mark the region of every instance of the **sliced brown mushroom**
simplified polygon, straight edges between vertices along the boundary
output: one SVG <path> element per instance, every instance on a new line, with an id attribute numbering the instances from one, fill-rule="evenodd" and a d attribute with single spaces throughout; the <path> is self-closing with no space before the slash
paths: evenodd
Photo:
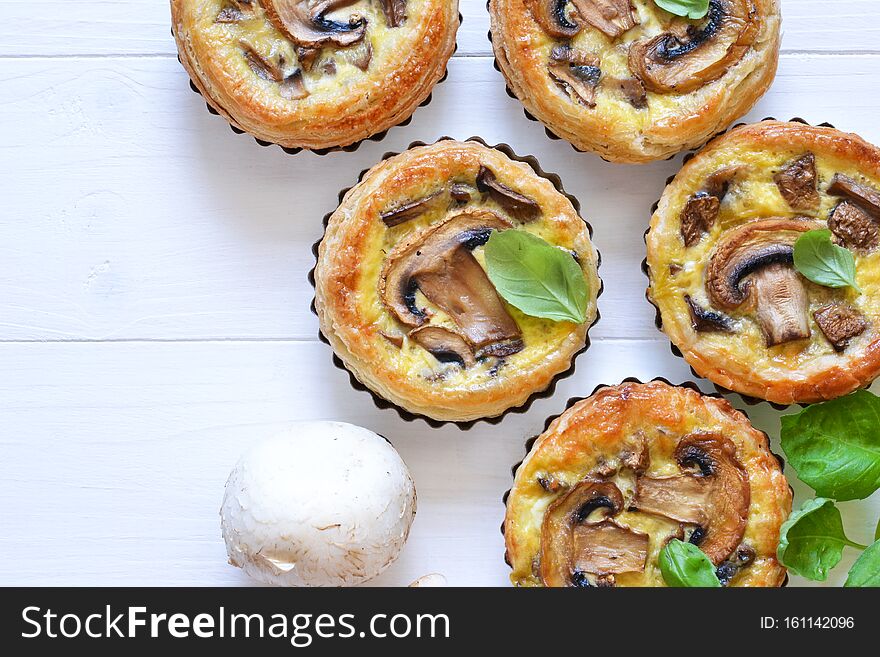
<path id="1" fill-rule="evenodd" d="M 692 534 L 691 541 L 697 543 L 716 566 L 725 561 L 741 543 L 745 530 L 751 498 L 748 474 L 736 455 L 736 447 L 731 440 L 719 434 L 692 434 L 681 439 L 673 455 L 682 469 L 694 469 L 684 474 L 662 478 L 638 477 L 636 485 L 636 494 L 632 504 L 637 510 L 662 516 L 684 523 L 696 525 L 700 529 Z"/>
<path id="2" fill-rule="evenodd" d="M 774 175 L 774 181 L 783 197 L 792 209 L 805 212 L 818 209 L 821 201 L 817 188 L 818 177 L 814 154 L 809 153 L 789 163 Z"/>
<path id="3" fill-rule="evenodd" d="M 710 300 L 717 307 L 728 310 L 739 308 L 748 300 L 769 347 L 810 337 L 807 296 L 803 281 L 793 266 L 793 246 L 801 234 L 816 227 L 815 223 L 800 219 L 769 218 L 755 221 L 742 225 L 726 234 L 716 247 L 707 268 L 706 285 Z"/>
<path id="4" fill-rule="evenodd" d="M 314 47 L 328 42 L 342 47 L 349 46 L 361 40 L 365 34 L 367 21 L 363 16 L 352 15 L 348 22 L 340 22 L 326 18 L 327 13 L 352 5 L 358 0 L 263 0 L 262 4 L 273 23 L 293 41 L 300 46 Z"/>
<path id="5" fill-rule="evenodd" d="M 307 97 L 309 93 L 305 86 L 301 70 L 297 69 L 285 77 L 281 62 L 266 58 L 255 49 L 245 42 L 241 43 L 249 66 L 256 75 L 262 79 L 279 84 L 279 92 L 282 97 L 291 100 L 297 100 Z"/>
<path id="6" fill-rule="evenodd" d="M 604 577 L 622 573 L 644 571 L 649 539 L 646 535 L 621 526 L 610 519 L 623 510 L 624 501 L 621 492 L 613 483 L 588 481 L 580 483 L 550 505 L 546 512 L 542 523 L 540 576 L 546 587 L 590 586 L 587 576 Z"/>
<path id="7" fill-rule="evenodd" d="M 485 193 L 515 219 L 525 223 L 535 220 L 541 213 L 540 207 L 536 201 L 517 192 L 497 180 L 495 174 L 487 167 L 481 165 L 476 180 L 477 189 L 481 192 Z"/>
<path id="8" fill-rule="evenodd" d="M 856 309 L 851 306 L 840 303 L 832 303 L 824 306 L 815 311 L 813 316 L 821 331 L 837 351 L 844 351 L 851 339 L 860 335 L 868 328 L 868 323 L 864 316 Z"/>
<path id="9" fill-rule="evenodd" d="M 689 295 L 685 295 L 685 300 L 688 306 L 693 329 L 699 332 L 720 332 L 729 333 L 734 331 L 733 320 L 728 316 L 718 312 L 703 307 L 699 304 Z"/>
<path id="10" fill-rule="evenodd" d="M 645 88 L 641 81 L 637 78 L 611 79 L 606 78 L 604 83 L 621 94 L 635 109 L 646 109 L 648 105 L 647 93 Z"/>
<path id="11" fill-rule="evenodd" d="M 458 204 L 463 205 L 471 202 L 473 195 L 478 191 L 472 186 L 465 183 L 453 183 L 450 187 L 450 195 L 453 201 Z"/>
<path id="12" fill-rule="evenodd" d="M 569 38 L 577 34 L 582 27 L 575 17 L 567 12 L 568 0 L 527 0 L 529 10 L 536 21 L 549 36 L 560 38 Z"/>
<path id="13" fill-rule="evenodd" d="M 321 47 L 310 47 L 298 46 L 296 49 L 297 56 L 300 64 L 305 71 L 311 71 L 313 66 L 321 52 Z"/>
<path id="14" fill-rule="evenodd" d="M 383 222 L 389 227 L 394 227 L 416 218 L 437 207 L 444 201 L 445 190 L 441 189 L 427 196 L 390 209 L 384 212 L 380 215 Z"/>
<path id="15" fill-rule="evenodd" d="M 554 81 L 572 100 L 591 108 L 596 106 L 595 98 L 597 89 L 602 75 L 599 58 L 594 55 L 578 51 L 568 46 L 557 46 L 552 49 L 548 66 L 548 72 Z"/>
<path id="16" fill-rule="evenodd" d="M 616 39 L 639 23 L 639 19 L 631 0 L 571 0 L 581 19 L 606 34 L 609 38 Z"/>
<path id="17" fill-rule="evenodd" d="M 880 219 L 880 192 L 869 186 L 862 184 L 850 177 L 840 174 L 836 174 L 833 178 L 828 188 L 828 193 L 833 195 L 846 197 L 864 209 L 874 217 Z"/>
<path id="18" fill-rule="evenodd" d="M 848 201 L 842 201 L 833 210 L 828 220 L 828 226 L 840 244 L 849 249 L 865 252 L 875 249 L 880 243 L 880 225 L 862 208 Z"/>
<path id="19" fill-rule="evenodd" d="M 756 556 L 755 550 L 748 545 L 744 544 L 738 547 L 730 557 L 716 568 L 716 574 L 722 586 L 728 586 L 738 573 L 753 562 Z"/>
<path id="20" fill-rule="evenodd" d="M 368 70 L 373 56 L 373 52 L 372 43 L 367 38 L 357 44 L 338 52 L 336 56 L 338 60 L 346 61 L 362 71 Z"/>
<path id="21" fill-rule="evenodd" d="M 426 228 L 400 244 L 388 255 L 381 273 L 379 291 L 384 304 L 402 323 L 411 327 L 419 327 L 427 322 L 430 313 L 416 305 L 416 292 L 420 291 L 430 301 L 448 314 L 477 357 L 492 354 L 517 352 L 523 348 L 521 333 L 482 267 L 470 251 L 487 242 L 492 230 L 510 229 L 510 224 L 493 213 L 485 211 L 464 211 L 444 221 Z"/>
<path id="22" fill-rule="evenodd" d="M 698 243 L 711 229 L 718 217 L 720 212 L 721 202 L 726 195 L 733 180 L 744 170 L 743 166 L 735 165 L 722 168 L 708 176 L 702 190 L 691 196 L 686 203 L 680 216 L 680 230 L 685 246 L 690 247 Z"/>
<path id="23" fill-rule="evenodd" d="M 386 25 L 390 28 L 394 28 L 402 26 L 406 20 L 406 0 L 381 0 L 381 7 L 386 21 Z"/>
<path id="24" fill-rule="evenodd" d="M 680 215 L 680 230 L 685 246 L 690 247 L 700 242 L 703 237 L 713 226 L 720 212 L 720 199 L 705 192 L 698 192 L 688 199 Z"/>
<path id="25" fill-rule="evenodd" d="M 755 41 L 760 23 L 760 15 L 754 0 L 710 0 L 708 16 L 700 30 L 692 24 L 677 24 L 671 31 L 652 38 L 635 42 L 629 50 L 629 68 L 640 79 L 648 90 L 657 93 L 687 93 L 719 78 L 740 61 Z"/>
<path id="26" fill-rule="evenodd" d="M 412 330 L 408 336 L 435 357 L 439 362 L 453 362 L 465 367 L 469 367 L 475 364 L 476 360 L 469 344 L 461 335 L 451 330 L 442 327 L 426 325 Z"/>

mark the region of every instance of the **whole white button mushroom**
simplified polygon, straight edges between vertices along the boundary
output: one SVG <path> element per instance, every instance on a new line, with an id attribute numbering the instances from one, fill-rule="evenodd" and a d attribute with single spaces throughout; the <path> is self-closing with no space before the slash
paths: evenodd
<path id="1" fill-rule="evenodd" d="M 416 510 L 416 493 L 410 473 L 398 453 L 384 438 L 364 428 L 337 422 L 306 422 L 252 447 L 238 462 L 228 479 L 221 511 L 222 531 L 230 562 L 261 583 L 285 586 L 354 586 L 377 576 L 395 560 L 407 539 Z"/>

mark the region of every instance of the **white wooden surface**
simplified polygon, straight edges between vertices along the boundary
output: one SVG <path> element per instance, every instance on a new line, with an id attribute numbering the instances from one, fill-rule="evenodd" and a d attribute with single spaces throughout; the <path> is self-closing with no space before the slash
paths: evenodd
<path id="1" fill-rule="evenodd" d="M 416 478 L 420 505 L 412 537 L 400 560 L 375 583 L 398 586 L 428 572 L 442 572 L 456 585 L 505 585 L 500 497 L 510 484 L 510 466 L 522 458 L 524 441 L 572 397 L 625 377 L 687 379 L 692 375 L 653 326 L 653 310 L 644 299 L 643 242 L 649 207 L 682 159 L 637 168 L 611 165 L 545 137 L 541 125 L 526 120 L 491 64 L 484 0 L 462 0 L 465 21 L 448 78 L 408 127 L 393 129 L 383 143 L 366 143 L 355 153 L 289 156 L 234 134 L 190 91 L 170 38 L 167 1 L 155 0 L 71 2 L 64 0 L 0 1 L 0 173 L 3 207 L 0 217 L 0 506 L 0 584 L 237 585 L 249 582 L 226 562 L 217 515 L 226 475 L 245 446 L 297 419 L 330 418 L 362 424 L 391 438 Z M 592 348 L 578 360 L 577 373 L 524 415 L 510 414 L 500 425 L 435 429 L 375 408 L 368 395 L 350 390 L 347 376 L 332 366 L 329 348 L 316 341 L 317 323 L 309 308 L 312 291 L 306 280 L 323 215 L 336 205 L 336 193 L 385 152 L 443 135 L 481 137 L 538 156 L 545 169 L 558 172 L 593 224 L 606 288 Z M 784 0 L 784 48 L 777 82 L 749 118 L 801 116 L 813 122 L 829 121 L 879 143 L 880 5 L 876 0 Z M 844 504 L 846 526 L 854 540 L 868 542 L 880 510 L 880 495 L 869 502 Z M 765 404 L 748 409 L 755 424 L 776 438 L 780 414 Z M 828 583 L 839 584 L 855 554 L 850 552 Z M 794 481 L 799 501 L 810 492 Z"/>

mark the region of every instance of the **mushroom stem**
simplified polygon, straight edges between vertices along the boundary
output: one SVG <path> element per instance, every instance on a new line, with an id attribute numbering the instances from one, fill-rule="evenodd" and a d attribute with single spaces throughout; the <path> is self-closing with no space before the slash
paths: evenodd
<path id="1" fill-rule="evenodd" d="M 756 319 L 762 330 L 768 347 L 810 337 L 810 330 L 808 316 L 808 301 L 806 291 L 798 273 L 788 264 L 775 264 L 766 267 L 754 274 L 751 279 L 753 292 L 756 302 Z"/>

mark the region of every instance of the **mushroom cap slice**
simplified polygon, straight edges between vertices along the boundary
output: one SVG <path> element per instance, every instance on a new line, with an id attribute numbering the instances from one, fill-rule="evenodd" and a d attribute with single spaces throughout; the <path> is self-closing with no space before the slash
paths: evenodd
<path id="1" fill-rule="evenodd" d="M 602 77 L 599 58 L 593 54 L 580 53 L 568 46 L 557 46 L 552 49 L 548 71 L 551 77 L 564 92 L 573 100 L 591 108 L 596 106 L 595 98 L 597 89 Z"/>
<path id="2" fill-rule="evenodd" d="M 569 17 L 566 12 L 567 0 L 527 0 L 528 7 L 535 20 L 548 35 L 559 38 L 569 38 L 574 36 L 582 29 L 582 25 L 573 17 Z"/>
<path id="3" fill-rule="evenodd" d="M 691 24 L 677 24 L 671 31 L 652 38 L 638 41 L 631 46 L 629 54 L 629 68 L 644 84 L 647 89 L 656 93 L 687 93 L 719 78 L 742 58 L 754 42 L 759 31 L 760 21 L 759 12 L 754 0 L 710 0 L 708 16 L 702 29 L 697 29 Z"/>
<path id="4" fill-rule="evenodd" d="M 696 534 L 701 537 L 698 544 L 716 566 L 725 561 L 741 543 L 745 532 L 751 496 L 748 474 L 736 455 L 736 447 L 730 439 L 718 434 L 691 434 L 680 441 L 673 455 L 681 468 L 696 468 L 695 472 L 663 478 L 638 477 L 636 487 L 636 495 L 631 505 L 640 511 L 659 515 L 684 523 L 698 525 L 702 531 Z"/>
<path id="5" fill-rule="evenodd" d="M 736 309 L 749 300 L 769 347 L 809 336 L 808 302 L 802 278 L 793 268 L 794 244 L 801 234 L 817 227 L 817 223 L 800 218 L 789 219 L 769 218 L 746 223 L 726 234 L 716 247 L 707 268 L 706 285 L 710 300 L 718 307 L 729 310 Z"/>
<path id="6" fill-rule="evenodd" d="M 632 4 L 631 0 L 572 0 L 580 17 L 585 21 L 611 38 L 616 39 L 639 23 L 638 17 Z"/>
<path id="7" fill-rule="evenodd" d="M 386 23 L 389 28 L 394 28 L 402 26 L 406 21 L 406 0 L 381 0 L 381 5 L 383 13 L 385 17 Z"/>
<path id="8" fill-rule="evenodd" d="M 493 171 L 487 167 L 481 166 L 476 179 L 476 184 L 479 191 L 486 193 L 508 213 L 517 220 L 524 222 L 529 222 L 534 220 L 540 215 L 541 211 L 539 204 L 532 199 L 515 191 L 509 187 L 498 181 Z"/>
<path id="9" fill-rule="evenodd" d="M 861 207 L 877 219 L 880 219 L 880 192 L 871 187 L 862 184 L 852 178 L 842 174 L 836 174 L 833 178 L 828 188 L 828 193 L 838 196 L 843 196 L 848 198 Z"/>
<path id="10" fill-rule="evenodd" d="M 341 47 L 352 45 L 364 37 L 366 29 L 366 21 L 362 16 L 344 23 L 325 18 L 327 13 L 352 5 L 358 0 L 263 0 L 264 7 L 271 21 L 295 43 L 301 46 L 313 47 L 330 42 Z"/>
<path id="11" fill-rule="evenodd" d="M 492 230 L 510 229 L 511 224 L 490 211 L 464 211 L 444 221 L 427 228 L 397 246 L 387 257 L 380 276 L 379 291 L 384 304 L 403 324 L 413 327 L 422 326 L 428 319 L 428 312 L 415 306 L 415 294 L 418 289 L 434 304 L 446 312 L 457 326 L 461 335 L 475 351 L 482 351 L 501 344 L 509 354 L 522 349 L 521 333 L 485 272 L 470 250 L 487 242 Z"/>
<path id="12" fill-rule="evenodd" d="M 702 332 L 723 332 L 728 333 L 733 332 L 734 328 L 731 318 L 723 314 L 703 307 L 689 295 L 685 295 L 684 298 L 688 308 L 691 318 L 692 325 L 695 331 Z"/>
<path id="13" fill-rule="evenodd" d="M 613 483 L 584 480 L 550 505 L 544 516 L 541 531 L 541 552 L 540 575 L 545 586 L 556 587 L 575 586 L 574 578 L 578 574 L 601 576 L 644 570 L 647 554 L 649 536 L 621 526 L 609 519 L 623 510 L 624 502 L 622 493 Z"/>
<path id="14" fill-rule="evenodd" d="M 454 362 L 464 367 L 469 367 L 475 364 L 475 360 L 472 348 L 462 336 L 455 332 L 443 327 L 426 325 L 412 330 L 409 334 L 410 338 L 414 340 L 421 346 L 435 357 L 439 362 Z"/>

